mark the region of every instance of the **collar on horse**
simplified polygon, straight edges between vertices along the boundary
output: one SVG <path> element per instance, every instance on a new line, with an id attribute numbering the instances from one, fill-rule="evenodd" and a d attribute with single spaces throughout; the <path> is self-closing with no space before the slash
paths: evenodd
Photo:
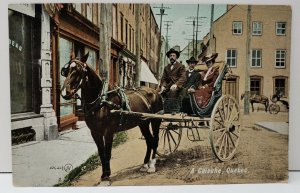
<path id="1" fill-rule="evenodd" d="M 119 109 L 131 111 L 128 98 L 125 93 L 124 89 L 118 88 L 116 88 L 116 89 L 108 91 L 97 97 L 93 102 L 89 103 L 83 103 L 84 107 L 83 108 L 85 114 L 92 114 L 96 111 L 100 109 L 105 106 L 110 106 L 108 107 Z M 113 92 L 117 92 L 117 94 L 120 99 L 120 105 L 116 104 L 111 101 L 108 100 L 108 94 Z"/>

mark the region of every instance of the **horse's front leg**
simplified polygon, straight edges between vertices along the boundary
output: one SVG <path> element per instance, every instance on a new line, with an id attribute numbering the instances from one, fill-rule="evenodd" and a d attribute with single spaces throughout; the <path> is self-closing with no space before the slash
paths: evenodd
<path id="1" fill-rule="evenodd" d="M 151 152 L 153 148 L 153 137 L 150 131 L 149 126 L 149 122 L 147 121 L 148 122 L 144 122 L 139 125 L 141 131 L 145 139 L 147 147 L 146 154 L 144 160 L 144 162 L 140 170 L 140 171 L 145 172 L 147 172 L 149 169 L 149 162 L 151 154 Z"/>
<path id="2" fill-rule="evenodd" d="M 105 159 L 106 157 L 104 164 L 105 169 L 103 173 L 102 180 L 102 181 L 105 180 L 110 181 L 111 170 L 110 166 L 111 154 L 112 150 L 113 136 L 114 133 L 111 127 L 107 132 L 104 138 L 105 140 L 104 145 L 105 143 Z"/>
<path id="3" fill-rule="evenodd" d="M 150 160 L 148 172 L 155 172 L 156 170 L 155 166 L 156 162 L 156 155 L 158 146 L 159 138 L 159 132 L 161 121 L 162 120 L 155 120 L 151 121 L 151 122 L 153 137 L 153 148 L 151 160 Z"/>
<path id="4" fill-rule="evenodd" d="M 102 169 L 101 182 L 105 181 L 109 181 L 109 175 L 107 178 L 107 173 L 111 173 L 107 171 L 107 167 L 106 149 L 104 142 L 104 135 L 102 133 L 91 131 L 91 134 L 96 144 L 98 151 L 99 156 L 101 161 Z M 107 185 L 109 185 L 108 183 Z"/>

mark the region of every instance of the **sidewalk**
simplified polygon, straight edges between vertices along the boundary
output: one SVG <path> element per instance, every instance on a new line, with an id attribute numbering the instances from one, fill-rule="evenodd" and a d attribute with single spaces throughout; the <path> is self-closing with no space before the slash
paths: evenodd
<path id="1" fill-rule="evenodd" d="M 288 135 L 289 131 L 289 124 L 286 122 L 258 122 L 254 124 L 254 127 L 258 128 L 262 128 L 267 130 L 279 133 L 284 135 Z"/>
<path id="2" fill-rule="evenodd" d="M 24 144 L 13 146 L 12 150 L 13 156 L 13 174 L 18 174 L 13 176 L 13 181 L 15 186 L 52 186 L 56 184 L 66 176 L 68 172 L 82 164 L 92 155 L 97 152 L 96 146 L 90 134 L 90 130 L 86 127 L 81 128 L 81 129 L 69 131 L 60 135 L 57 140 L 47 141 L 36 141 Z"/>

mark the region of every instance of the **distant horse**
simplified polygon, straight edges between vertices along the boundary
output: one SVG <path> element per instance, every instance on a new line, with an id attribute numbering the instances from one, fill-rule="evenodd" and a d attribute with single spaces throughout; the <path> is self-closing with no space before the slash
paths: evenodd
<path id="1" fill-rule="evenodd" d="M 157 119 L 151 119 L 143 120 L 136 116 L 128 115 L 112 114 L 109 110 L 116 109 L 124 109 L 138 112 L 155 113 L 162 110 L 163 106 L 162 97 L 153 89 L 146 87 L 135 90 L 130 90 L 124 91 L 120 89 L 111 90 L 103 94 L 103 82 L 99 76 L 85 63 L 88 57 L 88 53 L 79 60 L 73 59 L 61 69 L 61 74 L 66 77 L 61 92 L 64 99 L 69 100 L 73 98 L 80 97 L 75 93 L 81 88 L 81 98 L 85 115 L 85 120 L 87 125 L 91 131 L 91 134 L 97 146 L 102 165 L 102 169 L 101 182 L 110 184 L 110 178 L 111 172 L 110 165 L 113 137 L 114 132 L 127 130 L 139 126 L 140 129 L 146 141 L 147 149 L 141 171 L 155 172 L 155 157 L 158 145 L 159 136 L 159 128 L 162 120 Z M 149 128 L 150 122 L 152 126 L 152 135 Z M 134 147 L 128 150 L 129 151 L 134 151 Z M 152 157 L 150 157 L 152 151 Z M 126 159 L 130 159 L 128 156 Z"/>
<path id="2" fill-rule="evenodd" d="M 252 112 L 254 112 L 254 109 L 253 104 L 255 103 L 259 103 L 264 105 L 265 107 L 265 111 L 267 112 L 269 104 L 269 100 L 268 97 L 267 97 L 263 95 L 260 95 L 254 94 L 250 96 L 249 99 L 249 103 L 251 104 L 252 108 Z M 245 96 L 244 92 L 241 96 L 241 100 L 243 100 Z"/>

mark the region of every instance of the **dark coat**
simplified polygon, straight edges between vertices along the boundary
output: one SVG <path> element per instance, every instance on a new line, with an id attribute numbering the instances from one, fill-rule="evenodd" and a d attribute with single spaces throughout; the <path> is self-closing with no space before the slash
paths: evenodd
<path id="1" fill-rule="evenodd" d="M 192 87 L 196 89 L 200 84 L 201 79 L 201 75 L 200 75 L 199 71 L 194 70 L 189 77 L 189 72 L 187 69 L 186 74 L 186 82 L 183 87 L 188 89 Z"/>
<path id="2" fill-rule="evenodd" d="M 166 87 L 167 91 L 173 84 L 176 84 L 179 89 L 183 87 L 183 86 L 186 81 L 186 71 L 184 65 L 176 61 L 176 63 L 172 65 L 174 65 L 172 71 L 171 68 L 171 64 L 169 64 L 164 68 L 163 75 L 162 75 L 160 87 L 162 86 Z"/>

